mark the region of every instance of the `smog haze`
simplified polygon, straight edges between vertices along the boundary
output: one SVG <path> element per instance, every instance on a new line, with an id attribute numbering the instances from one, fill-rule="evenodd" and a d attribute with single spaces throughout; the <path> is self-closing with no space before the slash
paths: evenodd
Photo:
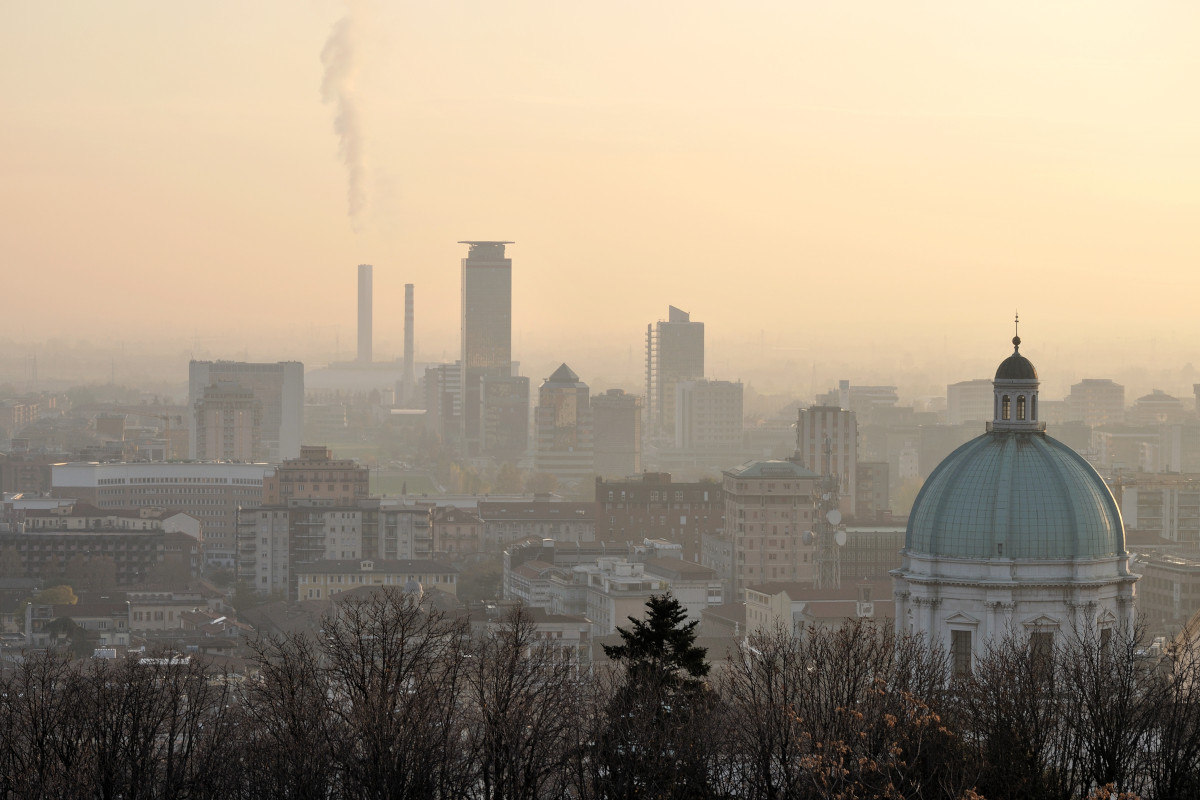
<path id="1" fill-rule="evenodd" d="M 839 377 L 894 383 L 910 394 L 943 391 L 947 382 L 987 376 L 1007 347 L 1014 310 L 1021 311 L 1021 336 L 1058 397 L 1080 377 L 1129 375 L 1132 391 L 1173 375 L 1183 394 L 1190 364 L 1199 364 L 1200 321 L 1194 311 L 1200 219 L 1200 104 L 1195 103 L 1200 7 L 1183 3 L 631 3 L 70 3 L 9 4 L 0 14 L 4 123 L 0 128 L 0 241 L 8 300 L 0 337 L 10 350 L 30 352 L 55 339 L 98 354 L 101 375 L 143 352 L 171 358 L 182 380 L 187 358 L 300 359 L 314 365 L 354 356 L 356 264 L 374 264 L 376 358 L 397 358 L 403 350 L 403 284 L 418 286 L 417 361 L 453 361 L 459 349 L 460 239 L 511 239 L 513 356 L 538 380 L 563 360 L 594 384 L 638 386 L 646 326 L 676 304 L 708 325 L 709 374 L 812 395 Z M 21 362 L 8 359 L 5 379 L 20 378 Z"/>

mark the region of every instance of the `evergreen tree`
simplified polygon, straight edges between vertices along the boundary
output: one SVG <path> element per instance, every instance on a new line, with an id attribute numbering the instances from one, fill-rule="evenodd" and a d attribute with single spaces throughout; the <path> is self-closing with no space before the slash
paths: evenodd
<path id="1" fill-rule="evenodd" d="M 707 650 L 695 644 L 697 620 L 683 624 L 688 614 L 677 599 L 668 592 L 662 595 L 652 595 L 647 602 L 647 615 L 644 621 L 629 617 L 633 629 L 617 628 L 623 643 L 619 645 L 603 645 L 605 653 L 612 661 L 624 663 L 633 678 L 659 680 L 675 687 L 697 688 L 701 679 L 708 675 L 710 666 L 706 660 Z"/>
<path id="2" fill-rule="evenodd" d="M 719 751 L 711 735 L 716 699 L 703 679 L 709 672 L 705 648 L 695 645 L 697 621 L 686 622 L 686 612 L 678 600 L 668 593 L 649 598 L 645 620 L 630 618 L 632 629 L 617 628 L 623 643 L 604 647 L 606 655 L 622 668 L 606 711 L 606 729 L 599 742 L 595 794 L 607 798 L 703 798 L 715 795 L 711 787 L 713 758 Z"/>

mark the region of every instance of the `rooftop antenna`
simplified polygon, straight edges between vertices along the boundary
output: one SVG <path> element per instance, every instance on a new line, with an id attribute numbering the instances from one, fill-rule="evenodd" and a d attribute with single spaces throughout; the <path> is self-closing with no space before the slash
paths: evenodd
<path id="1" fill-rule="evenodd" d="M 825 474 L 817 484 L 817 530 L 815 534 L 817 549 L 815 560 L 816 571 L 815 589 L 840 588 L 840 548 L 846 543 L 846 532 L 839 528 L 842 518 L 839 508 L 840 502 L 839 481 L 833 473 L 831 439 L 827 436 L 824 443 Z"/>

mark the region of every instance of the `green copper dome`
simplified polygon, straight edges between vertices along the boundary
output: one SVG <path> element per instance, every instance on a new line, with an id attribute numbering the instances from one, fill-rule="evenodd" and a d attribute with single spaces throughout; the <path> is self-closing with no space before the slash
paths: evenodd
<path id="1" fill-rule="evenodd" d="M 918 495 L 909 518 L 905 546 L 909 553 L 951 558 L 1086 559 L 1114 556 L 1124 552 L 1124 531 L 1119 509 L 1103 480 L 1082 457 L 1062 443 L 1039 432 L 992 431 L 963 444 L 935 468 Z"/>

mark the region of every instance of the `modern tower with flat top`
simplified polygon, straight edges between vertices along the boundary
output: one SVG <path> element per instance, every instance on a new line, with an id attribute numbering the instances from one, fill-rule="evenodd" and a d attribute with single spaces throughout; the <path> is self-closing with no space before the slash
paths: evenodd
<path id="1" fill-rule="evenodd" d="M 505 255 L 505 246 L 514 243 L 509 241 L 461 241 L 469 247 L 468 256 L 461 261 L 461 300 L 462 440 L 467 456 L 484 454 L 483 416 L 483 383 L 486 378 L 509 378 L 512 373 L 511 334 L 512 320 L 512 260 Z"/>

